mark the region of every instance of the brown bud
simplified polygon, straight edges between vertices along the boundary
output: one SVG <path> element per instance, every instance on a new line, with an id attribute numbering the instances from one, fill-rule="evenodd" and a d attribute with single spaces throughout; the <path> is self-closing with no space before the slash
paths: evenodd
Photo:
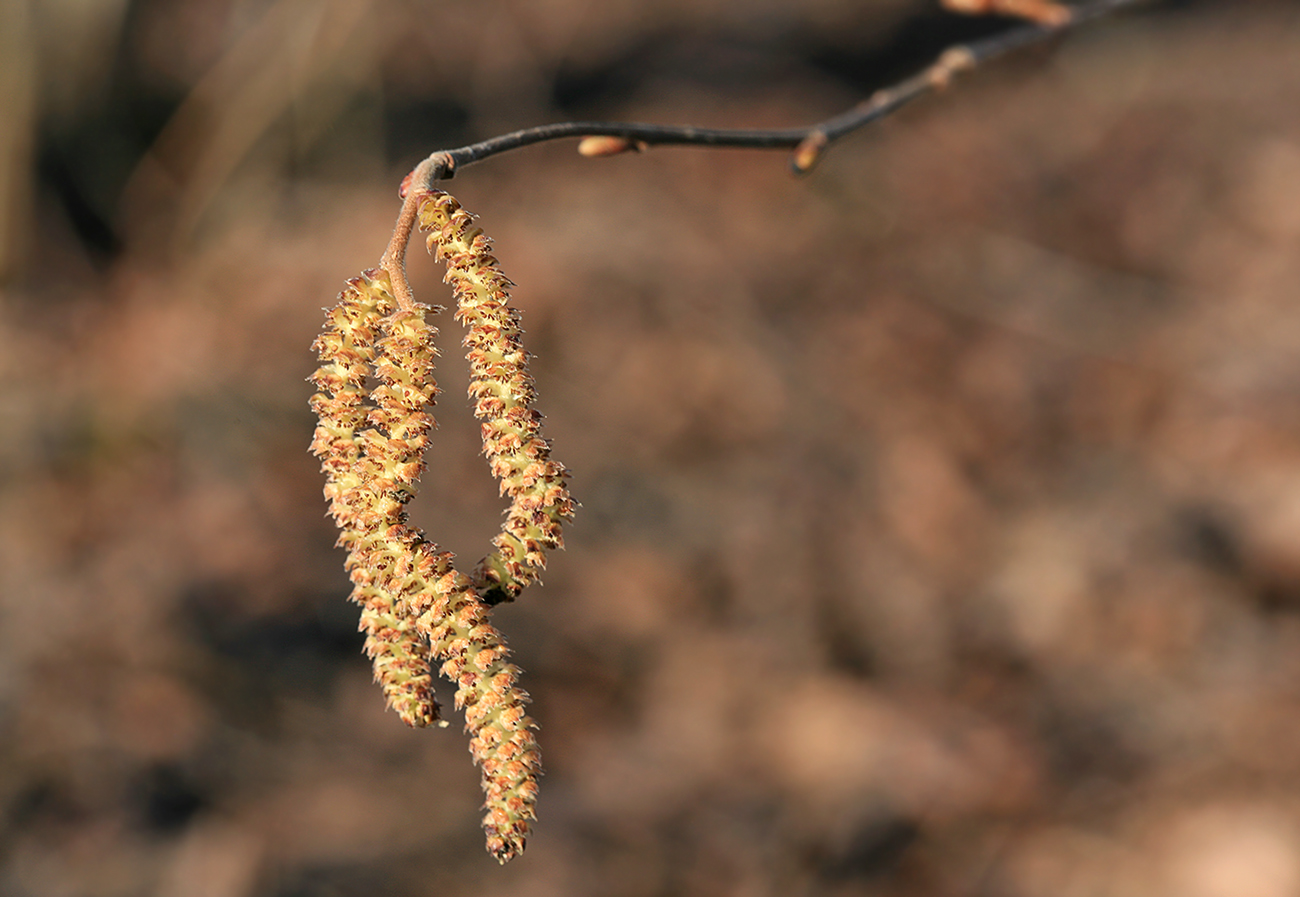
<path id="1" fill-rule="evenodd" d="M 609 135 L 584 137 L 579 143 L 577 149 L 578 153 L 586 157 L 597 157 L 618 155 L 629 151 L 642 152 L 647 149 L 647 145 L 643 142 L 624 137 Z"/>

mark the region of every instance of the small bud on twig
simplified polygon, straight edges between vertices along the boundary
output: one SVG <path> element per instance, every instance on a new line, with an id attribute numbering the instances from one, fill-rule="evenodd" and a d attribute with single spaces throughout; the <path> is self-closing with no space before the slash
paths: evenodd
<path id="1" fill-rule="evenodd" d="M 645 142 L 617 136 L 604 135 L 588 136 L 580 141 L 577 148 L 578 153 L 586 157 L 598 157 L 618 155 L 627 152 L 643 152 L 648 148 Z"/>
<path id="2" fill-rule="evenodd" d="M 827 134 L 819 129 L 814 129 L 794 150 L 791 157 L 791 166 L 796 174 L 806 174 L 817 164 L 830 142 Z"/>
<path id="3" fill-rule="evenodd" d="M 1069 8 L 1052 0 L 941 0 L 942 5 L 950 11 L 971 15 L 995 14 L 1023 18 L 1048 27 L 1057 27 L 1067 24 L 1073 16 Z"/>

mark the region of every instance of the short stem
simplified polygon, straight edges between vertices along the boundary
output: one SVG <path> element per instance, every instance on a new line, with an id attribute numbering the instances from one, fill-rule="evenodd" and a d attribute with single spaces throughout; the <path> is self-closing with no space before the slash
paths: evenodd
<path id="1" fill-rule="evenodd" d="M 406 276 L 405 261 L 410 239 L 415 226 L 420 198 L 429 191 L 432 182 L 435 161 L 432 157 L 421 162 L 407 177 L 402 186 L 403 204 L 395 225 L 392 237 L 380 261 L 380 267 L 389 275 L 391 291 L 401 310 L 409 311 L 414 309 L 415 299 Z"/>

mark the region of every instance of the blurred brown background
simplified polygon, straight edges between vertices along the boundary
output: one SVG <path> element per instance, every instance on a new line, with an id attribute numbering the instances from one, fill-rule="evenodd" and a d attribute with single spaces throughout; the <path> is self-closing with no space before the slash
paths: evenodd
<path id="1" fill-rule="evenodd" d="M 611 118 L 740 125 L 799 125 L 838 111 L 952 43 L 1007 25 L 941 15 L 930 2 L 446 2 L 343 0 L 9 0 L 0 9 L 0 339 L 0 893 L 8 897 L 350 897 L 364 895 L 978 895 L 982 897 L 1286 897 L 1300 892 L 1300 13 L 1293 2 L 1180 3 L 1116 18 L 992 67 L 836 147 L 812 177 L 792 179 L 780 154 L 671 149 L 606 160 L 581 160 L 567 143 L 531 149 L 466 170 L 450 185 L 494 237 L 524 314 L 549 430 L 583 507 L 542 587 L 498 612 L 534 696 L 548 772 L 529 853 L 502 870 L 482 851 L 478 781 L 459 730 L 407 731 L 371 684 L 309 441 L 310 343 L 343 280 L 375 262 L 388 236 L 401 175 L 426 152 L 547 120 Z M 478 451 L 454 322 L 444 316 L 441 425 L 415 518 L 471 564 L 497 527 L 501 505 Z M 449 300 L 433 263 L 415 252 L 411 273 L 426 302 Z"/>

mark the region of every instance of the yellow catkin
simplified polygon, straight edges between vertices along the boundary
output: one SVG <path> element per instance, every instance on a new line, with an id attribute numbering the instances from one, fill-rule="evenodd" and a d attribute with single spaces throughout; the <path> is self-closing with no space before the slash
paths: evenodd
<path id="1" fill-rule="evenodd" d="M 471 369 L 470 395 L 481 423 L 484 452 L 502 493 L 512 500 L 500 533 L 493 540 L 494 549 L 478 566 L 474 577 L 486 602 L 512 600 L 538 577 L 546 562 L 546 552 L 563 546 L 562 522 L 572 517 L 574 505 L 568 493 L 566 468 L 550 457 L 550 443 L 541 436 L 541 415 L 531 407 L 536 393 L 522 344 L 518 310 L 509 305 L 510 282 L 500 271 L 497 260 L 490 254 L 491 242 L 473 223 L 473 217 L 450 195 L 435 190 L 422 199 L 418 212 L 420 228 L 429 232 L 428 246 L 447 267 L 446 281 L 452 285 L 458 302 L 457 318 L 468 328 L 464 343 Z"/>
<path id="2" fill-rule="evenodd" d="M 348 567 L 355 585 L 353 598 L 363 605 L 362 626 L 389 703 L 412 725 L 423 725 L 437 718 L 428 679 L 429 657 L 441 663 L 441 672 L 456 684 L 456 706 L 464 710 L 471 754 L 482 770 L 487 848 L 503 864 L 523 851 L 534 815 L 541 756 L 525 708 L 530 698 L 517 684 L 519 673 L 501 634 L 487 621 L 491 610 L 481 600 L 475 583 L 454 569 L 453 559 L 408 522 L 404 508 L 416 489 L 433 420 L 426 410 L 434 399 L 432 328 L 425 321 L 426 306 L 397 307 L 384 273 L 372 270 L 349 284 L 316 344 L 325 364 L 312 379 L 322 391 L 311 402 L 322 419 L 312 449 L 322 458 L 332 513 L 342 530 L 340 541 L 349 548 Z M 379 382 L 366 401 L 363 390 L 368 374 Z"/>
<path id="3" fill-rule="evenodd" d="M 375 358 L 375 342 L 383 319 L 395 306 L 384 276 L 369 272 L 349 282 L 335 307 L 327 312 L 325 329 L 314 344 L 322 364 L 310 380 L 320 391 L 310 401 L 319 418 L 311 449 L 322 461 L 330 512 L 341 530 L 339 543 L 349 551 L 347 563 L 355 587 L 351 598 L 363 607 L 360 627 L 366 634 L 365 649 L 390 707 L 410 726 L 427 726 L 440 720 L 425 643 L 410 618 L 409 610 L 376 584 L 376 552 L 382 548 L 375 535 L 384 520 L 397 521 L 402 515 L 401 501 L 375 491 L 373 477 L 374 459 L 365 447 L 375 444 L 378 435 L 366 425 L 384 410 L 366 401 L 365 386 Z"/>
<path id="4" fill-rule="evenodd" d="M 529 696 L 517 684 L 519 669 L 507 661 L 510 653 L 502 635 L 489 622 L 490 609 L 479 598 L 473 581 L 446 565 L 438 568 L 446 571 L 435 580 L 425 579 L 428 586 L 415 601 L 418 628 L 428 636 L 435 656 L 442 661 L 441 672 L 456 684 L 456 706 L 464 710 L 466 731 L 470 734 L 470 752 L 481 769 L 486 811 L 483 821 L 488 850 L 503 864 L 523 852 L 535 812 L 541 766 L 540 752 L 533 732 L 535 724 L 525 711 Z"/>

